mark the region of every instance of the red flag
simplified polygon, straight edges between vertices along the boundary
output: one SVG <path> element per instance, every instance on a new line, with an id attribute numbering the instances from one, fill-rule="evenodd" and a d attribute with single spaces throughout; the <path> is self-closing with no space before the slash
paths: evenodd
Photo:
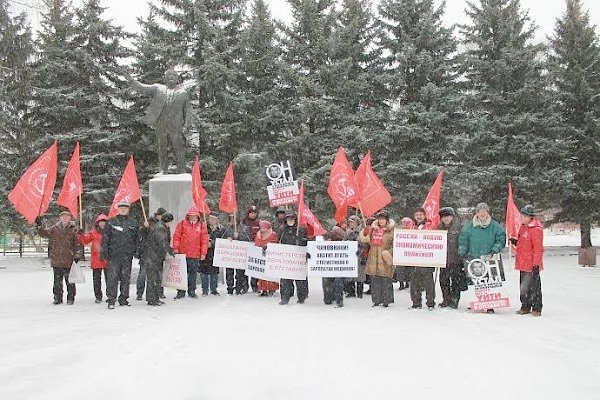
<path id="1" fill-rule="evenodd" d="M 508 182 L 508 195 L 506 213 L 506 219 L 505 224 L 506 228 L 507 238 L 517 238 L 521 225 L 520 212 L 514 201 L 513 195 L 512 184 Z M 516 247 L 511 245 L 514 249 Z"/>
<path id="2" fill-rule="evenodd" d="M 57 199 L 57 204 L 62 206 L 68 209 L 75 218 L 78 214 L 78 203 L 79 195 L 83 193 L 83 187 L 80 166 L 80 147 L 79 142 L 77 142 L 71 159 L 65 174 L 61 191 Z"/>
<path id="3" fill-rule="evenodd" d="M 193 201 L 195 205 L 201 213 L 205 214 L 210 214 L 210 209 L 206 201 L 207 195 L 208 195 L 202 184 L 201 173 L 197 154 L 196 154 L 194 164 L 192 170 L 192 193 Z"/>
<path id="4" fill-rule="evenodd" d="M 127 201 L 130 205 L 135 202 L 141 199 L 141 195 L 133 157 L 132 155 L 128 162 L 121 179 L 113 200 L 108 216 L 110 218 L 117 215 L 117 204 L 121 201 Z"/>
<path id="5" fill-rule="evenodd" d="M 298 225 L 305 225 L 313 229 L 311 233 L 314 236 L 322 235 L 326 233 L 326 229 L 323 229 L 322 225 L 316 216 L 312 212 L 308 206 L 304 202 L 304 182 L 302 182 L 298 199 Z"/>
<path id="6" fill-rule="evenodd" d="M 57 142 L 55 141 L 24 173 L 8 196 L 8 200 L 13 204 L 17 212 L 21 215 L 32 225 L 36 218 L 46 212 L 49 206 L 54 188 L 56 183 L 58 159 Z"/>
<path id="7" fill-rule="evenodd" d="M 234 176 L 233 164 L 234 163 L 230 162 L 223 181 L 221 190 L 221 194 L 219 204 L 219 209 L 224 212 L 231 213 L 237 212 L 237 205 L 236 190 Z"/>
<path id="8" fill-rule="evenodd" d="M 339 222 L 343 221 L 347 215 L 347 206 L 358 206 L 359 196 L 357 186 L 354 177 L 354 173 L 352 168 L 345 155 L 344 149 L 340 147 L 337 153 L 330 173 L 328 189 L 327 191 L 329 195 L 336 207 L 335 219 Z"/>
<path id="9" fill-rule="evenodd" d="M 392 197 L 372 168 L 370 149 L 356 171 L 355 177 L 360 199 L 360 206 L 362 214 L 366 217 L 370 217 L 392 202 Z"/>
<path id="10" fill-rule="evenodd" d="M 436 229 L 440 221 L 439 213 L 440 205 L 440 200 L 443 177 L 444 173 L 442 169 L 438 175 L 433 185 L 430 190 L 428 195 L 422 207 L 425 209 L 427 219 L 429 220 L 430 225 L 430 229 Z"/>

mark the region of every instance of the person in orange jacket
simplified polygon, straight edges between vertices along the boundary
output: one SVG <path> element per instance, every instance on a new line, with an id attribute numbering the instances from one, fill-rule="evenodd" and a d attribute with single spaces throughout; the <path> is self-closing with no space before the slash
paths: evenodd
<path id="1" fill-rule="evenodd" d="M 259 230 L 256 235 L 254 242 L 255 245 L 264 249 L 266 249 L 268 243 L 278 243 L 278 236 L 276 232 L 272 229 L 272 224 L 268 221 L 262 219 L 259 223 Z M 265 280 L 258 279 L 258 289 L 260 292 L 260 296 L 272 296 L 279 288 L 279 283 Z"/>
<path id="2" fill-rule="evenodd" d="M 104 273 L 104 279 L 106 282 L 106 271 L 108 267 L 108 262 L 100 259 L 100 250 L 102 241 L 103 233 L 108 217 L 103 214 L 99 214 L 95 220 L 93 229 L 86 233 L 80 231 L 78 234 L 78 240 L 83 245 L 91 243 L 91 261 L 90 266 L 93 272 L 93 288 L 95 296 L 95 303 L 98 304 L 102 302 L 102 294 L 101 281 L 102 273 Z"/>
<path id="3" fill-rule="evenodd" d="M 176 227 L 173 239 L 173 248 L 176 253 L 185 254 L 187 263 L 188 285 L 188 296 L 192 298 L 199 298 L 196 294 L 196 284 L 197 274 L 199 270 L 200 261 L 204 261 L 208 252 L 208 244 L 209 240 L 206 225 L 200 221 L 200 212 L 196 207 L 192 207 L 186 215 L 185 219 L 179 222 Z M 175 300 L 185 297 L 185 290 L 178 290 Z"/>
<path id="4" fill-rule="evenodd" d="M 543 224 L 536 217 L 533 205 L 526 205 L 520 210 L 522 224 L 518 234 L 518 238 L 510 238 L 511 243 L 517 246 L 516 253 L 515 268 L 520 271 L 520 295 L 521 307 L 516 313 L 520 315 L 530 314 L 534 316 L 541 316 L 542 308 L 542 292 L 541 287 L 540 272 L 543 268 Z"/>

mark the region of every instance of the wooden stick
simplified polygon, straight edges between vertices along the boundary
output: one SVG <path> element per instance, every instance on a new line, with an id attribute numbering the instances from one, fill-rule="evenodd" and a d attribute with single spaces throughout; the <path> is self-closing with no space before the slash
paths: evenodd
<path id="1" fill-rule="evenodd" d="M 359 202 L 358 206 L 359 206 L 358 208 L 361 214 L 362 220 L 363 220 L 363 224 L 366 228 L 367 222 L 364 213 L 362 209 L 362 202 Z"/>
<path id="2" fill-rule="evenodd" d="M 78 196 L 79 208 L 79 221 L 80 229 L 83 229 L 83 224 L 82 199 L 82 194 L 80 191 Z"/>
<path id="3" fill-rule="evenodd" d="M 145 210 L 143 199 L 144 198 L 140 197 L 140 202 L 144 219 L 145 223 L 147 223 L 148 222 Z"/>
<path id="4" fill-rule="evenodd" d="M 236 236 L 238 235 L 237 226 L 237 211 L 234 211 L 234 235 Z M 236 239 L 237 241 L 237 238 L 233 238 Z"/>

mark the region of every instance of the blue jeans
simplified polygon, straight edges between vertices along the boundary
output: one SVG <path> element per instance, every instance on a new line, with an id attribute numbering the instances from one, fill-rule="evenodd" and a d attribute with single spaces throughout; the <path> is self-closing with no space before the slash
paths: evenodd
<path id="1" fill-rule="evenodd" d="M 200 276 L 201 283 L 202 289 L 202 294 L 205 295 L 209 293 L 209 286 L 210 288 L 210 292 L 214 294 L 217 290 L 218 282 L 218 274 L 212 274 L 202 273 L 201 271 Z"/>
<path id="2" fill-rule="evenodd" d="M 198 274 L 200 260 L 193 258 L 186 258 L 187 267 L 188 291 L 189 296 L 195 295 L 197 284 L 196 286 L 197 272 Z M 185 296 L 185 291 L 181 290 L 178 290 L 178 296 Z"/>

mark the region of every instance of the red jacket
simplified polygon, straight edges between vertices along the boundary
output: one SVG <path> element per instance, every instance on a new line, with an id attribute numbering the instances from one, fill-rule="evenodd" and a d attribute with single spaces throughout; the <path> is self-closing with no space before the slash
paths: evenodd
<path id="1" fill-rule="evenodd" d="M 528 225 L 522 225 L 519 231 L 516 254 L 515 268 L 520 271 L 527 272 L 531 272 L 534 265 L 538 266 L 541 271 L 543 268 L 543 224 L 537 219 L 532 219 Z"/>
<path id="2" fill-rule="evenodd" d="M 261 236 L 260 230 L 256 235 L 254 242 L 256 246 L 264 248 L 270 243 L 278 243 L 278 237 L 277 233 L 271 230 L 271 234 L 267 237 L 263 239 Z M 271 281 L 259 280 L 258 285 L 259 290 L 264 291 L 277 291 L 279 288 L 279 283 Z"/>
<path id="3" fill-rule="evenodd" d="M 102 220 L 106 221 L 107 219 L 106 215 L 100 214 L 96 219 L 94 224 L 94 228 L 86 234 L 78 234 L 78 239 L 81 244 L 87 244 L 91 243 L 91 269 L 104 269 L 108 267 L 108 262 L 100 259 L 100 250 L 102 241 L 103 233 L 99 230 L 98 223 Z"/>
<path id="4" fill-rule="evenodd" d="M 185 254 L 187 258 L 193 258 L 198 259 L 207 255 L 208 249 L 208 232 L 204 223 L 199 220 L 193 225 L 187 218 L 177 224 L 173 239 L 173 249 L 176 253 Z"/>

